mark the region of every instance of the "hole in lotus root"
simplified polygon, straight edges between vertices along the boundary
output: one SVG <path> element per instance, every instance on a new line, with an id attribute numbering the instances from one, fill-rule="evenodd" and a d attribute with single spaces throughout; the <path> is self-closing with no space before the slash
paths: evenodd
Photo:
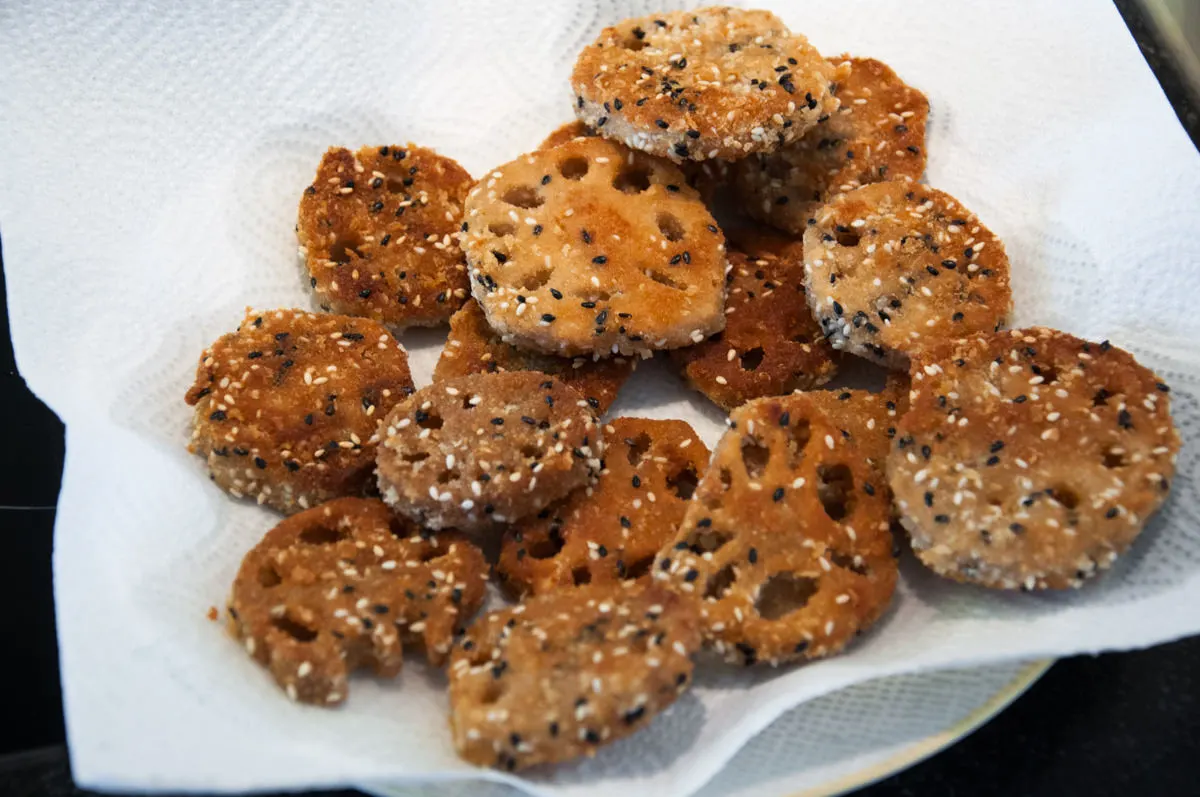
<path id="1" fill-rule="evenodd" d="M 800 462 L 811 437 L 811 428 L 808 419 L 800 419 L 786 426 L 790 462 L 793 468 Z"/>
<path id="2" fill-rule="evenodd" d="M 539 207 L 543 204 L 544 200 L 532 186 L 526 185 L 519 185 L 508 188 L 501 197 L 502 201 L 508 204 L 525 209 L 531 209 Z"/>
<path id="3" fill-rule="evenodd" d="M 277 628 L 299 642 L 306 643 L 314 641 L 318 637 L 318 632 L 298 622 L 285 614 L 281 617 L 273 618 L 271 622 Z"/>
<path id="4" fill-rule="evenodd" d="M 657 215 L 656 222 L 659 229 L 663 235 L 668 241 L 675 242 L 682 240 L 685 234 L 685 231 L 681 223 L 673 214 L 662 212 Z"/>
<path id="5" fill-rule="evenodd" d="M 667 485 L 680 500 L 691 500 L 699 483 L 699 474 L 690 463 L 682 469 L 667 477 Z"/>
<path id="6" fill-rule="evenodd" d="M 1050 497 L 1068 510 L 1073 510 L 1079 505 L 1079 497 L 1077 493 L 1069 487 L 1060 485 L 1051 489 L 1050 493 Z"/>
<path id="7" fill-rule="evenodd" d="M 520 283 L 521 287 L 529 291 L 533 291 L 545 285 L 549 280 L 552 275 L 552 270 L 543 268 L 525 277 Z"/>
<path id="8" fill-rule="evenodd" d="M 648 434 L 643 432 L 634 438 L 626 438 L 624 441 L 628 447 L 627 455 L 629 464 L 636 466 L 645 458 L 649 451 L 652 442 Z"/>
<path id="9" fill-rule="evenodd" d="M 263 565 L 259 570 L 258 579 L 261 586 L 268 589 L 278 586 L 282 582 L 282 578 L 273 565 L 268 563 Z"/>
<path id="10" fill-rule="evenodd" d="M 715 552 L 733 539 L 733 534 L 709 528 L 699 528 L 693 530 L 684 541 L 690 551 L 698 555 Z"/>
<path id="11" fill-rule="evenodd" d="M 627 37 L 623 42 L 623 46 L 630 51 L 639 51 L 646 47 L 647 45 L 644 39 L 646 33 L 639 28 L 635 28 L 632 32 L 631 36 Z"/>
<path id="12" fill-rule="evenodd" d="M 1058 373 L 1056 368 L 1052 365 L 1036 364 L 1031 364 L 1031 369 L 1036 376 L 1041 376 L 1043 380 L 1043 384 L 1051 384 L 1057 381 L 1057 377 Z"/>
<path id="13" fill-rule="evenodd" d="M 1092 402 L 1094 406 L 1106 406 L 1108 403 L 1108 399 L 1115 395 L 1110 391 L 1108 389 L 1102 388 L 1094 394 Z"/>
<path id="14" fill-rule="evenodd" d="M 651 279 L 658 283 L 673 289 L 682 291 L 686 290 L 686 286 L 674 280 L 662 271 L 655 269 L 648 269 L 645 273 Z"/>
<path id="15" fill-rule="evenodd" d="M 494 222 L 489 224 L 488 228 L 491 233 L 499 237 L 503 237 L 515 233 L 515 225 L 509 222 Z"/>
<path id="16" fill-rule="evenodd" d="M 624 572 L 623 577 L 628 580 L 635 580 L 644 576 L 649 573 L 656 557 L 652 555 L 638 560 L 631 564 L 626 566 Z"/>
<path id="17" fill-rule="evenodd" d="M 728 564 L 708 579 L 704 594 L 704 599 L 715 600 L 720 600 L 732 587 L 736 580 L 736 572 L 732 564 Z"/>
<path id="18" fill-rule="evenodd" d="M 824 465 L 818 466 L 818 497 L 826 513 L 832 521 L 840 521 L 852 511 L 854 500 L 854 489 L 853 476 L 849 468 L 844 463 L 830 466 Z"/>
<path id="19" fill-rule="evenodd" d="M 557 527 L 552 527 L 548 535 L 543 539 L 536 540 L 527 546 L 527 555 L 534 559 L 542 560 L 556 557 L 562 550 L 566 543 Z"/>
<path id="20" fill-rule="evenodd" d="M 1115 448 L 1107 448 L 1103 455 L 1103 463 L 1106 468 L 1120 468 L 1126 465 L 1123 449 Z"/>
<path id="21" fill-rule="evenodd" d="M 430 455 L 426 452 L 410 452 L 402 455 L 403 461 L 413 464 L 426 460 Z"/>
<path id="22" fill-rule="evenodd" d="M 838 231 L 835 237 L 838 244 L 847 247 L 856 247 L 860 241 L 860 234 L 847 229 Z"/>
<path id="23" fill-rule="evenodd" d="M 641 193 L 649 189 L 650 185 L 649 173 L 646 168 L 626 164 L 621 168 L 613 181 L 613 187 L 627 194 Z"/>
<path id="24" fill-rule="evenodd" d="M 323 526 L 308 527 L 297 536 L 299 541 L 309 545 L 327 545 L 335 543 L 345 539 L 348 535 L 344 532 L 337 529 Z"/>
<path id="25" fill-rule="evenodd" d="M 443 425 L 443 419 L 438 415 L 434 413 L 422 412 L 417 412 L 417 423 L 421 428 L 434 430 L 441 429 Z"/>
<path id="26" fill-rule="evenodd" d="M 768 620 L 776 620 L 805 607 L 818 588 L 818 581 L 814 578 L 794 575 L 790 573 L 775 573 L 760 587 L 755 603 L 755 609 L 762 618 Z"/>
<path id="27" fill-rule="evenodd" d="M 363 255 L 361 248 L 364 242 L 361 236 L 354 233 L 347 233 L 336 238 L 330 249 L 329 260 L 339 264 L 346 264 L 352 262 L 351 253 L 355 258 L 362 259 Z"/>
<path id="28" fill-rule="evenodd" d="M 764 355 L 764 351 L 762 347 L 755 347 L 743 353 L 740 357 L 740 362 L 742 370 L 752 371 L 756 370 L 762 363 Z"/>
<path id="29" fill-rule="evenodd" d="M 538 459 L 541 455 L 541 450 L 535 445 L 531 443 L 526 443 L 520 449 L 521 456 L 527 459 Z"/>
<path id="30" fill-rule="evenodd" d="M 579 180 L 588 174 L 589 168 L 588 162 L 585 157 L 577 156 L 573 156 L 567 158 L 560 162 L 558 166 L 561 176 L 567 179 L 574 180 Z"/>
<path id="31" fill-rule="evenodd" d="M 437 482 L 440 484 L 447 484 L 454 480 L 460 479 L 461 473 L 456 469 L 442 471 L 437 478 Z"/>
<path id="32" fill-rule="evenodd" d="M 573 569 L 572 572 L 572 578 L 574 586 L 581 586 L 591 583 L 591 572 L 585 567 L 580 566 Z"/>
<path id="33" fill-rule="evenodd" d="M 742 442 L 741 455 L 746 474 L 751 480 L 757 480 L 763 475 L 770 458 L 770 450 L 755 439 L 750 437 L 744 437 Z"/>
<path id="34" fill-rule="evenodd" d="M 855 561 L 855 558 L 847 554 L 837 551 L 828 551 L 827 555 L 834 565 L 844 569 L 849 570 L 863 576 L 869 575 L 869 569 L 866 564 L 860 561 Z"/>

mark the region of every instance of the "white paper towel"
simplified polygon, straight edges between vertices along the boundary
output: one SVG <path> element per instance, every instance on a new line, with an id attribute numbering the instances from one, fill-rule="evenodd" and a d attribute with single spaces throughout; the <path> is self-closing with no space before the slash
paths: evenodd
<path id="1" fill-rule="evenodd" d="M 742 671 L 702 668 L 696 687 L 649 731 L 604 750 L 596 760 L 535 773 L 524 781 L 476 771 L 457 761 L 449 744 L 443 677 L 414 661 L 395 683 L 356 678 L 347 707 L 334 711 L 292 705 L 204 612 L 222 601 L 242 553 L 277 519 L 268 511 L 231 500 L 206 481 L 201 461 L 185 453 L 189 413 L 181 401 L 201 348 L 238 321 L 244 306 L 310 306 L 295 260 L 294 215 L 298 198 L 326 146 L 418 142 L 458 158 L 475 175 L 528 149 L 570 114 L 565 83 L 574 55 L 603 25 L 653 8 L 643 2 L 442 3 L 250 2 L 227 5 L 9 1 L 0 12 L 0 211 L 17 361 L 30 386 L 66 421 L 68 458 L 56 530 L 55 577 L 64 689 L 74 775 L 82 785 L 101 788 L 243 789 L 487 776 L 546 794 L 612 794 L 623 788 L 680 796 L 699 788 L 754 734 L 791 705 L 856 682 L 895 673 L 1153 644 L 1200 630 L 1200 496 L 1196 440 L 1200 414 L 1200 315 L 1190 305 L 1200 291 L 1200 162 L 1114 9 L 1097 0 L 912 2 L 766 2 L 828 55 L 843 51 L 880 58 L 930 97 L 928 181 L 960 198 L 1008 243 L 1019 324 L 1039 322 L 1129 347 L 1173 385 L 1173 410 L 1185 436 L 1173 497 L 1111 574 L 1077 593 L 1008 596 L 949 584 L 907 561 L 894 607 L 882 624 L 841 657 L 804 667 Z M 656 363 L 638 371 L 613 412 L 690 419 L 711 444 L 719 433 L 719 414 Z M 436 331 L 405 335 L 419 379 L 427 380 L 442 339 Z M 843 738 L 868 717 L 820 719 Z"/>

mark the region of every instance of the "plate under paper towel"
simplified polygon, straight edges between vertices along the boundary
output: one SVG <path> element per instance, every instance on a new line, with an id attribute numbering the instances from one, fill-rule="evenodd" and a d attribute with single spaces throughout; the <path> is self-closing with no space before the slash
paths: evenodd
<path id="1" fill-rule="evenodd" d="M 443 676 L 414 660 L 394 683 L 356 677 L 347 706 L 333 711 L 289 704 L 271 680 L 204 613 L 222 603 L 241 556 L 277 518 L 268 511 L 228 498 L 208 482 L 200 459 L 185 453 L 189 415 L 182 398 L 203 347 L 237 323 L 244 307 L 312 306 L 296 262 L 293 226 L 297 201 L 326 146 L 417 142 L 458 158 L 474 175 L 532 148 L 571 113 L 566 82 L 575 53 L 605 24 L 654 9 L 637 2 L 442 3 L 258 2 L 217 9 L 186 3 L 150 9 L 111 0 L 84 4 L 9 0 L 0 27 L 0 202 L 13 338 L 21 370 L 31 386 L 67 423 L 67 463 L 56 528 L 55 581 L 65 702 L 74 776 L 95 788 L 276 789 L 351 782 L 491 777 L 459 762 L 449 744 Z M 647 732 L 603 750 L 594 761 L 537 771 L 518 783 L 542 794 L 690 793 L 712 776 L 747 739 L 791 705 L 853 683 L 890 674 L 1155 644 L 1200 630 L 1200 496 L 1196 445 L 1200 389 L 1200 162 L 1113 7 L 1094 0 L 927 3 L 764 1 L 823 51 L 878 57 L 930 97 L 928 181 L 961 199 L 1005 240 L 1011 257 L 1017 324 L 1042 323 L 1128 347 L 1167 380 L 1184 442 L 1171 501 L 1112 572 L 1079 592 L 1043 595 L 1002 594 L 949 584 L 907 561 L 893 609 L 842 657 L 801 667 L 741 670 L 703 667 L 694 688 Z M 618 412 L 689 419 L 711 445 L 720 431 L 720 413 L 682 386 L 660 359 L 641 368 L 619 401 Z M 406 334 L 419 380 L 427 380 L 443 333 Z M 830 734 L 854 734 L 831 718 Z"/>

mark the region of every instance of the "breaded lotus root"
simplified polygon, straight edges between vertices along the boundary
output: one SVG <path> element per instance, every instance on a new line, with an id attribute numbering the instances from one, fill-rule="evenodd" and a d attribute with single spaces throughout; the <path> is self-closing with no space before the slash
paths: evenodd
<path id="1" fill-rule="evenodd" d="M 887 465 L 896 504 L 918 557 L 935 572 L 952 579 L 1002 589 L 1058 589 L 1078 586 L 1110 565 L 1130 544 L 1167 497 L 1180 440 L 1170 414 L 1167 386 L 1128 353 L 1105 342 L 1098 345 L 1046 327 L 979 334 L 930 349 L 913 362 L 912 408 L 902 419 Z"/>
<path id="2" fill-rule="evenodd" d="M 516 595 L 539 594 L 572 585 L 609 583 L 646 578 L 658 549 L 674 537 L 701 474 L 707 466 L 710 452 L 685 421 L 617 418 L 604 427 L 607 453 L 596 486 L 578 488 L 563 500 L 506 529 L 496 572 Z"/>
<path id="3" fill-rule="evenodd" d="M 709 203 L 714 199 L 718 191 L 728 181 L 729 164 L 721 160 L 699 161 L 684 161 L 677 164 L 685 177 L 685 182 L 697 191 L 704 202 Z M 596 131 L 579 121 L 563 124 L 551 133 L 538 147 L 537 151 L 551 149 L 579 137 L 597 137 Z"/>
<path id="4" fill-rule="evenodd" d="M 636 358 L 617 356 L 605 358 L 583 357 L 566 358 L 532 352 L 504 342 L 490 326 L 478 304 L 472 298 L 451 318 L 449 336 L 434 371 L 434 382 L 475 373 L 517 371 L 536 371 L 552 375 L 581 394 L 597 414 L 603 414 L 615 399 L 620 388 L 636 368 Z"/>
<path id="5" fill-rule="evenodd" d="M 330 148 L 323 157 L 313 183 L 303 191 L 296 230 L 313 289 L 323 310 L 371 318 L 396 327 L 433 326 L 444 323 L 469 295 L 465 261 L 454 239 L 462 221 L 463 203 L 473 181 L 469 174 L 454 160 L 410 143 L 406 146 L 365 147 L 353 153 L 343 148 Z"/>
<path id="6" fill-rule="evenodd" d="M 891 599 L 897 576 L 889 518 L 889 504 L 880 475 L 852 440 L 843 436 L 836 421 L 809 392 L 755 400 L 735 410 L 687 512 L 675 541 L 662 549 L 654 565 L 655 579 L 699 600 L 702 626 L 708 641 L 728 662 L 747 664 L 765 662 L 773 664 L 834 654 L 880 617 Z"/>
<path id="7" fill-rule="evenodd" d="M 896 369 L 907 368 L 909 357 L 933 342 L 999 328 L 1010 310 L 1009 262 L 1001 241 L 952 196 L 927 186 L 901 182 L 882 182 L 838 195 L 816 215 L 804 236 L 808 302 L 833 346 Z"/>
<path id="8" fill-rule="evenodd" d="M 320 705 L 341 704 L 347 696 L 349 672 L 368 667 L 378 676 L 393 677 L 401 670 L 403 645 L 418 646 L 435 666 L 444 663 L 455 637 L 484 601 L 488 566 L 480 550 L 450 531 L 436 535 L 396 518 L 381 501 L 342 497 L 280 521 L 243 559 L 228 602 L 229 628 L 251 656 L 268 669 L 290 699 Z"/>
<path id="9" fill-rule="evenodd" d="M 692 344 L 722 327 L 726 260 L 723 235 L 696 192 L 685 184 L 684 176 L 674 165 L 600 138 L 577 138 L 550 150 L 528 154 L 489 173 L 469 195 L 462 242 L 470 267 L 473 291 L 493 327 L 513 344 L 557 355 L 642 353 Z"/>
<path id="10" fill-rule="evenodd" d="M 586 401 L 576 392 L 544 373 L 518 372 L 473 374 L 438 382 L 421 389 L 396 406 L 382 424 L 383 437 L 376 460 L 380 492 L 394 511 L 426 527 L 437 529 L 453 527 L 474 532 L 498 523 L 511 522 L 536 512 L 594 478 L 603 452 L 599 425 Z"/>
<path id="11" fill-rule="evenodd" d="M 924 94 L 902 82 L 888 66 L 876 60 L 842 57 L 833 62 L 851 64 L 851 72 L 838 86 L 839 109 L 824 123 L 816 126 L 796 141 L 773 152 L 757 154 L 737 162 L 733 167 L 735 192 L 746 212 L 756 219 L 796 234 L 802 234 L 815 210 L 827 202 L 832 195 L 884 180 L 914 182 L 920 179 L 926 166 L 925 129 L 930 105 Z"/>
<path id="12" fill-rule="evenodd" d="M 620 585 L 578 587 L 530 598 L 517 606 L 481 616 L 454 649 L 449 667 L 450 723 L 457 754 L 471 763 L 508 770 L 593 755 L 600 746 L 636 732 L 672 703 L 688 687 L 693 669 L 691 658 L 701 644 L 694 604 L 664 588 L 626 582 Z"/>
<path id="13" fill-rule="evenodd" d="M 363 494 L 371 485 L 379 420 L 414 390 L 406 351 L 381 324 L 365 319 L 288 310 L 250 311 L 235 332 L 222 336 L 202 354 L 194 382 L 184 399 L 195 408 L 189 450 L 206 459 L 214 483 L 238 498 L 249 497 L 289 515 L 336 497 Z"/>
<path id="14" fill-rule="evenodd" d="M 671 352 L 686 379 L 697 389 L 727 411 L 755 398 L 812 389 L 828 382 L 837 371 L 836 356 L 807 307 L 804 285 L 803 247 L 801 241 L 771 234 L 745 233 L 730 245 L 725 329 L 697 345 Z"/>
<path id="15" fill-rule="evenodd" d="M 766 11 L 715 7 L 630 19 L 606 29 L 579 55 L 570 80 L 576 95 L 576 116 L 603 135 L 642 151 L 676 160 L 738 159 L 755 152 L 770 151 L 799 137 L 840 106 L 831 86 L 842 76 L 802 35 L 791 33 L 779 18 Z"/>

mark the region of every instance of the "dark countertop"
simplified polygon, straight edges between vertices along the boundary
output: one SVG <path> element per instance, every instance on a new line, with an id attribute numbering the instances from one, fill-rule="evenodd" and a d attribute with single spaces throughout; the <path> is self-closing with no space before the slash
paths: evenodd
<path id="1" fill-rule="evenodd" d="M 1200 641 L 1199 637 L 1142 651 L 1060 660 L 1016 703 L 971 736 L 929 760 L 859 792 L 863 797 L 909 797 L 913 795 L 1024 795 L 1102 794 L 1200 795 Z M 6 641 L 0 661 L 0 682 L 5 685 L 4 709 L 0 709 L 0 794 L 79 795 L 72 783 L 65 753 L 54 629 L 50 560 L 54 512 L 64 451 L 63 428 L 55 416 L 27 391 L 14 366 L 5 313 L 0 341 L 0 411 L 5 421 L 6 443 L 0 450 L 0 533 L 5 547 L 0 562 L 0 633 Z M 1115 1 L 1192 141 L 1200 147 L 1200 110 L 1135 0 Z"/>

